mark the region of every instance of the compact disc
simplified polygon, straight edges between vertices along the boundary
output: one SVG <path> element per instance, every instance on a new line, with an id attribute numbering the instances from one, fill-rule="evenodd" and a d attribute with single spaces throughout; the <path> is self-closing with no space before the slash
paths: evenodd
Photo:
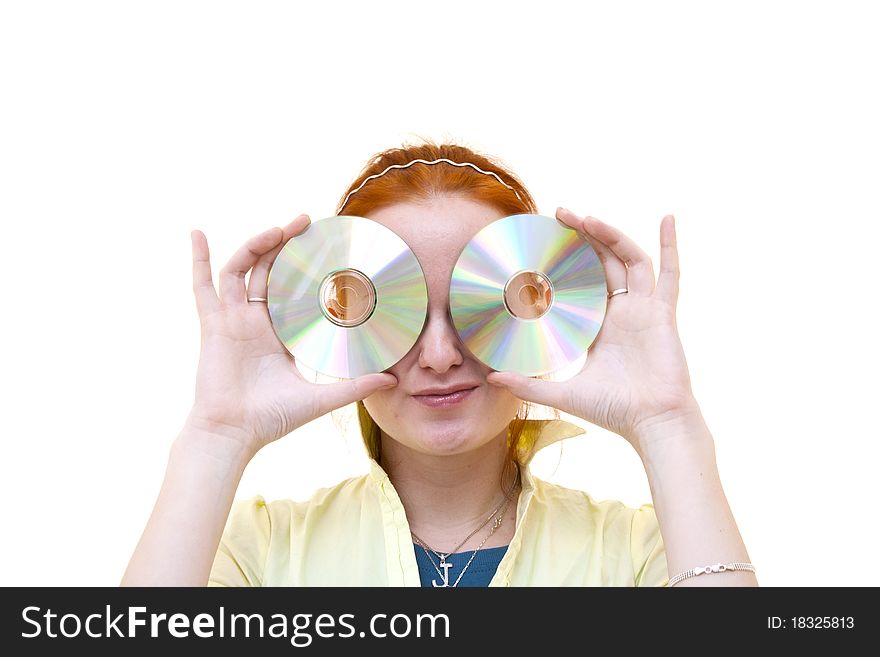
<path id="1" fill-rule="evenodd" d="M 463 342 L 476 357 L 493 369 L 515 371 L 528 376 L 547 374 L 563 368 L 582 356 L 596 338 L 605 315 L 607 292 L 604 268 L 590 243 L 554 218 L 532 214 L 519 214 L 502 218 L 486 226 L 466 245 L 453 270 L 450 287 L 450 309 L 454 324 Z"/>
<path id="2" fill-rule="evenodd" d="M 290 240 L 275 258 L 268 280 L 268 308 L 275 333 L 294 357 L 312 370 L 334 377 L 350 378 L 387 369 L 400 360 L 416 342 L 426 319 L 427 293 L 423 272 L 412 251 L 397 234 L 376 221 L 357 216 L 333 216 L 312 222 L 303 233 Z"/>

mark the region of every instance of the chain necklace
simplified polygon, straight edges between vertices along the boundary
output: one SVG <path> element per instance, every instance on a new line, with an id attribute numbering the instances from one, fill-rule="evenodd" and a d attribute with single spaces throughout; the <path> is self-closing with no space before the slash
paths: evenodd
<path id="1" fill-rule="evenodd" d="M 512 498 L 512 493 L 519 481 L 519 469 L 515 462 L 517 469 L 516 477 L 509 491 L 505 494 L 505 498 L 489 515 L 486 520 L 454 548 L 448 552 L 442 553 L 435 550 L 429 546 L 412 531 L 411 533 L 416 542 L 421 546 L 432 565 L 442 579 L 442 584 L 432 580 L 433 587 L 450 587 L 449 578 L 449 570 L 453 564 L 447 562 L 448 557 L 453 554 L 471 538 L 488 524 L 494 517 L 494 522 L 488 534 L 474 551 L 451 587 L 457 587 L 463 576 L 473 561 L 477 553 L 502 524 L 504 516 Z M 440 559 L 439 566 L 432 557 L 431 552 Z"/>

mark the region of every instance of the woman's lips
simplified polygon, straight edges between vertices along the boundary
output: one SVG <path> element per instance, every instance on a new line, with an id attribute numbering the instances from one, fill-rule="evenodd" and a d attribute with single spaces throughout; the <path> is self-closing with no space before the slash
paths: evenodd
<path id="1" fill-rule="evenodd" d="M 414 399 L 423 405 L 434 408 L 440 408 L 451 407 L 460 403 L 467 399 L 477 388 L 477 387 L 458 391 L 453 393 L 444 395 L 413 395 Z"/>

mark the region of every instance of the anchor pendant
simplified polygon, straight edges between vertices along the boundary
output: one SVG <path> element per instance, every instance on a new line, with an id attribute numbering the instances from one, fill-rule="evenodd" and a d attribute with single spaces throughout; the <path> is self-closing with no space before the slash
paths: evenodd
<path id="1" fill-rule="evenodd" d="M 445 554 L 441 559 L 439 566 L 443 571 L 442 578 L 443 576 L 443 584 L 439 583 L 435 580 L 432 580 L 432 585 L 439 588 L 444 587 L 449 587 L 449 570 L 452 566 L 452 564 L 445 561 Z"/>

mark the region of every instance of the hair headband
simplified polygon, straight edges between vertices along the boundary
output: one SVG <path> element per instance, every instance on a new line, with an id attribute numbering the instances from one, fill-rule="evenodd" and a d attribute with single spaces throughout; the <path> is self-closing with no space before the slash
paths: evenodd
<path id="1" fill-rule="evenodd" d="M 345 207 L 351 195 L 360 190 L 366 183 L 375 178 L 380 177 L 392 169 L 401 169 L 409 167 L 417 163 L 422 163 L 427 165 L 431 165 L 443 162 L 455 166 L 461 167 L 468 166 L 482 174 L 491 176 L 498 180 L 501 184 L 513 191 L 517 197 L 522 203 L 522 199 L 518 193 L 513 187 L 506 183 L 494 172 L 485 171 L 474 164 L 469 162 L 459 163 L 445 158 L 442 158 L 431 161 L 427 161 L 422 159 L 416 159 L 404 165 L 390 165 L 380 173 L 369 176 L 355 189 L 348 193 L 340 209 L 340 211 Z"/>

